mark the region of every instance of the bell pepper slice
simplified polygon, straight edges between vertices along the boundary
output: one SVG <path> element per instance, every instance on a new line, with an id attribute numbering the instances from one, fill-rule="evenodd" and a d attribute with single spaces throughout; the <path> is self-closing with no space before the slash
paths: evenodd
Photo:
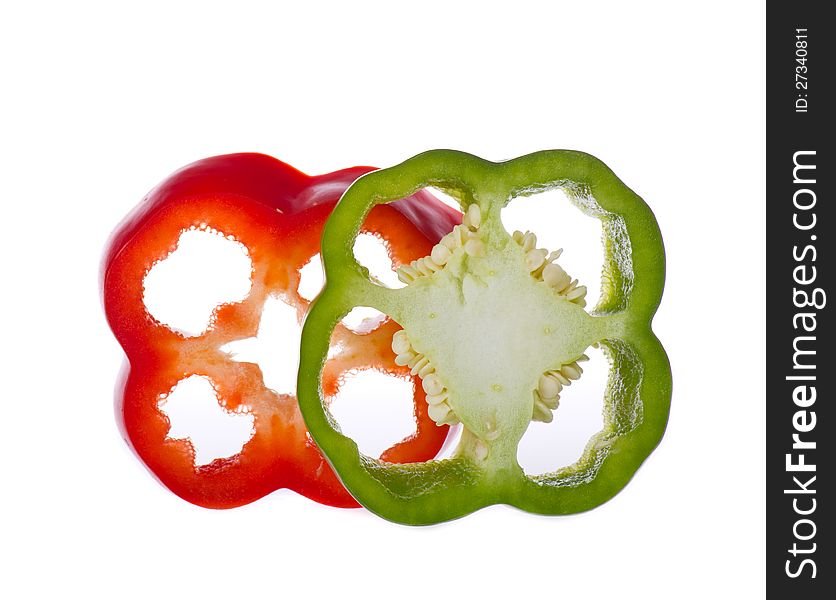
<path id="1" fill-rule="evenodd" d="M 491 504 L 506 503 L 534 513 L 569 514 L 597 507 L 620 491 L 659 442 L 667 422 L 671 393 L 671 374 L 668 359 L 650 324 L 663 292 L 665 265 L 661 234 L 650 208 L 598 159 L 576 151 L 543 151 L 497 164 L 460 152 L 440 150 L 423 153 L 397 166 L 365 175 L 348 189 L 325 226 L 323 256 L 327 283 L 308 313 L 303 330 L 298 392 L 302 412 L 312 435 L 350 492 L 366 507 L 385 518 L 405 524 L 429 524 L 456 518 Z M 323 395 L 325 359 L 333 329 L 345 313 L 357 305 L 376 307 L 403 328 L 391 340 L 398 362 L 420 372 L 431 416 L 438 423 L 463 423 L 461 441 L 450 458 L 395 466 L 361 454 L 353 441 L 342 434 L 331 417 Z M 349 252 L 363 220 L 372 208 L 413 194 L 428 185 L 440 188 L 459 200 L 465 215 L 463 223 L 448 233 L 429 255 L 398 270 L 407 287 L 393 290 L 371 281 Z M 505 231 L 499 214 L 513 197 L 562 188 L 578 208 L 602 221 L 605 243 L 601 301 L 591 312 L 584 310 L 585 288 L 566 274 L 557 261 L 558 253 L 537 248 L 534 234 Z M 581 458 L 571 466 L 538 476 L 527 476 L 517 461 L 517 445 L 532 420 L 550 421 L 563 388 L 581 375 L 585 349 L 596 344 L 603 349 L 611 364 L 603 414 L 604 428 L 590 439 Z"/>
<path id="2" fill-rule="evenodd" d="M 204 159 L 181 169 L 155 188 L 113 233 L 102 264 L 103 301 L 108 322 L 129 360 L 116 394 L 116 413 L 124 438 L 153 474 L 169 489 L 187 501 L 209 508 L 229 508 L 249 503 L 283 486 L 324 504 L 345 507 L 358 506 L 332 472 L 306 430 L 294 395 L 277 393 L 265 386 L 259 366 L 234 360 L 220 348 L 232 341 L 256 336 L 265 300 L 273 296 L 296 308 L 300 321 L 310 303 L 298 294 L 299 271 L 320 249 L 320 235 L 325 221 L 340 195 L 356 178 L 372 170 L 363 166 L 311 177 L 271 157 L 258 154 L 235 154 Z M 150 315 L 143 298 L 145 276 L 156 263 L 166 258 L 177 246 L 181 233 L 191 228 L 209 229 L 231 237 L 245 246 L 252 263 L 251 290 L 244 300 L 217 306 L 208 328 L 199 335 L 187 336 L 160 323 Z M 209 378 L 221 406 L 229 411 L 243 411 L 253 416 L 253 435 L 237 454 L 197 467 L 191 440 L 169 438 L 170 420 L 160 409 L 160 400 L 179 383 L 193 374 Z M 417 195 L 370 213 L 362 229 L 383 238 L 395 266 L 425 254 L 460 216 L 427 194 Z M 388 344 L 396 324 L 386 321 L 369 333 L 357 334 L 341 325 L 336 328 L 340 349 L 326 362 L 323 385 L 330 394 L 336 393 L 342 376 L 352 370 L 373 369 L 408 378 L 410 369 L 397 366 Z M 406 462 L 431 459 L 442 445 L 448 431 L 438 429 L 428 417 L 420 381 L 414 387 L 416 432 L 382 453 L 381 460 Z"/>

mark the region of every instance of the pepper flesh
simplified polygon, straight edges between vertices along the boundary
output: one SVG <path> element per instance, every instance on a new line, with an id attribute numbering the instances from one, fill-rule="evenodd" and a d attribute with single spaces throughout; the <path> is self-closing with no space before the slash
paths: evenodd
<path id="1" fill-rule="evenodd" d="M 432 150 L 398 166 L 364 176 L 349 188 L 326 225 L 324 234 L 326 286 L 309 313 L 303 332 L 298 392 L 301 408 L 309 429 L 347 488 L 367 508 L 389 519 L 408 524 L 426 524 L 456 518 L 490 504 L 505 503 L 536 513 L 565 514 L 590 509 L 608 500 L 625 485 L 662 437 L 668 416 L 671 390 L 670 365 L 649 324 L 661 298 L 664 279 L 664 249 L 657 224 L 648 206 L 596 158 L 574 151 L 545 151 L 497 164 L 460 152 Z M 416 351 L 425 355 L 448 393 L 451 410 L 464 426 L 461 440 L 451 459 L 392 466 L 360 454 L 355 443 L 335 429 L 322 395 L 322 362 L 334 324 L 354 305 L 372 306 L 395 319 Z M 479 206 L 479 238 L 485 247 L 469 253 L 465 242 L 445 259 L 444 269 L 415 278 L 405 289 L 391 290 L 373 283 L 345 250 L 353 241 L 364 216 L 374 205 L 398 200 L 426 186 L 440 187 L 458 199 L 466 213 Z M 561 187 L 579 208 L 602 221 L 605 245 L 601 301 L 590 313 L 584 310 L 559 271 L 541 280 L 531 276 L 528 249 L 504 229 L 498 215 L 513 197 Z M 536 412 L 536 394 L 541 377 L 570 365 L 569 375 L 587 347 L 598 344 L 612 362 L 601 429 L 588 443 L 581 459 L 569 467 L 535 477 L 526 476 L 516 460 L 517 445 Z M 554 285 L 568 294 L 555 295 Z M 404 349 L 402 339 L 392 344 Z"/>
<path id="2" fill-rule="evenodd" d="M 312 178 L 271 157 L 257 154 L 237 154 L 210 158 L 184 167 L 151 192 L 114 233 L 104 257 L 102 276 L 103 299 L 107 318 L 129 361 L 116 395 L 116 414 L 125 439 L 156 477 L 176 494 L 193 503 L 210 508 L 228 508 L 245 504 L 284 486 L 325 504 L 348 507 L 357 505 L 337 479 L 306 432 L 294 395 L 278 394 L 265 386 L 258 365 L 235 361 L 220 348 L 231 341 L 256 336 L 265 300 L 277 296 L 296 308 L 301 319 L 309 303 L 298 294 L 299 269 L 318 252 L 321 229 L 338 198 L 353 180 L 373 169 L 362 166 Z M 143 279 L 155 263 L 165 258 L 176 246 L 181 233 L 190 228 L 211 229 L 230 236 L 245 246 L 252 263 L 252 288 L 244 301 L 218 305 L 208 328 L 197 336 L 184 336 L 152 318 L 143 301 Z M 253 436 L 236 455 L 195 466 L 193 444 L 187 439 L 169 439 L 170 422 L 158 402 L 180 382 L 194 374 L 210 379 L 222 407 L 229 411 L 245 411 L 254 416 Z M 426 194 L 421 194 L 370 214 L 362 229 L 383 238 L 395 266 L 421 257 L 460 216 Z M 360 335 L 339 325 L 335 340 L 342 348 L 327 362 L 323 385 L 330 395 L 336 394 L 343 373 L 371 367 L 403 378 L 409 371 L 395 365 L 389 344 L 396 325 L 388 320 L 369 333 Z M 416 432 L 384 452 L 380 458 L 389 461 L 427 460 L 435 455 L 446 437 L 446 429 L 439 430 L 428 417 L 420 383 L 414 384 Z"/>

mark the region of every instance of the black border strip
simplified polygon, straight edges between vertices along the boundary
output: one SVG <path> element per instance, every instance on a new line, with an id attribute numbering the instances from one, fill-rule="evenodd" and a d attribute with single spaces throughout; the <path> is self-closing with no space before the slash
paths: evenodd
<path id="1" fill-rule="evenodd" d="M 833 183 L 836 173 L 832 149 L 836 132 L 830 115 L 834 108 L 833 26 L 824 14 L 828 3 L 783 1 L 768 4 L 767 21 L 767 476 L 767 539 L 766 570 L 768 597 L 808 600 L 836 598 L 834 539 L 832 521 L 836 464 L 833 373 L 836 369 L 829 346 L 836 339 L 832 306 L 836 301 L 832 284 L 834 231 L 836 227 L 832 206 L 835 201 Z"/>

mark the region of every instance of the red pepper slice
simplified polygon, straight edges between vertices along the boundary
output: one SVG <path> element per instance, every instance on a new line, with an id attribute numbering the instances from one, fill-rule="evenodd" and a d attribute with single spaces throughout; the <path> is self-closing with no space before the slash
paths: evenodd
<path id="1" fill-rule="evenodd" d="M 325 221 L 342 193 L 356 178 L 374 169 L 360 166 L 312 178 L 271 157 L 258 154 L 235 154 L 204 159 L 181 169 L 153 190 L 114 232 L 104 258 L 102 276 L 104 307 L 110 326 L 129 359 L 116 396 L 116 414 L 125 439 L 150 470 L 168 488 L 187 501 L 209 508 L 230 508 L 248 503 L 284 486 L 321 503 L 343 507 L 358 506 L 338 480 L 305 429 L 295 396 L 277 393 L 265 386 L 258 365 L 233 360 L 219 348 L 232 341 L 256 335 L 265 299 L 277 295 L 303 315 L 309 303 L 298 295 L 299 271 L 319 250 L 320 236 Z M 154 264 L 172 253 L 183 230 L 207 227 L 234 238 L 247 248 L 253 266 L 251 291 L 244 301 L 217 306 L 210 326 L 200 335 L 188 338 L 153 319 L 143 301 L 143 279 Z M 170 423 L 158 402 L 181 381 L 193 375 L 205 376 L 213 383 L 220 405 L 231 411 L 244 409 L 254 416 L 254 434 L 238 454 L 196 467 L 192 442 L 168 437 Z M 426 255 L 435 243 L 460 220 L 460 215 L 422 191 L 401 202 L 376 208 L 362 229 L 384 238 L 395 267 Z M 327 392 L 336 393 L 340 376 L 351 370 L 370 368 L 408 378 L 408 368 L 395 366 L 389 342 L 397 325 L 388 320 L 370 333 L 360 335 L 338 325 L 337 333 L 342 350 L 326 364 L 324 383 Z M 447 434 L 447 427 L 439 428 L 429 419 L 420 380 L 413 378 L 416 432 L 383 453 L 382 459 L 391 462 L 421 462 L 435 457 Z"/>

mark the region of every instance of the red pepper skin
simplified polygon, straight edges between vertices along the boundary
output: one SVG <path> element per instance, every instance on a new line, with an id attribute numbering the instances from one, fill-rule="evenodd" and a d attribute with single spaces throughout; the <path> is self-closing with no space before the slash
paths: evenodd
<path id="1" fill-rule="evenodd" d="M 108 322 L 129 359 L 116 393 L 116 416 L 125 440 L 150 470 L 168 488 L 187 501 L 209 508 L 229 508 L 247 504 L 279 488 L 286 487 L 321 503 L 342 507 L 359 506 L 343 487 L 307 433 L 294 395 L 280 395 L 264 386 L 261 371 L 256 364 L 234 361 L 218 349 L 231 341 L 256 335 L 264 302 L 271 295 L 280 296 L 303 316 L 309 303 L 298 295 L 299 271 L 318 251 L 322 226 L 342 193 L 356 178 L 374 169 L 360 166 L 313 178 L 271 157 L 258 154 L 236 154 L 203 159 L 180 170 L 154 189 L 114 232 L 107 247 L 102 266 L 103 303 Z M 180 234 L 191 227 L 210 228 L 233 237 L 247 248 L 253 265 L 251 292 L 244 301 L 217 306 L 210 326 L 200 335 L 187 338 L 154 320 L 143 303 L 143 279 L 153 265 L 175 249 Z M 170 422 L 158 406 L 159 399 L 191 374 L 209 377 L 221 403 L 227 410 L 245 409 L 254 416 L 254 434 L 237 455 L 195 467 L 191 441 L 167 438 Z M 386 241 L 395 266 L 424 256 L 447 231 L 460 221 L 460 215 L 421 190 L 405 200 L 373 210 L 362 230 L 380 235 Z M 396 325 L 389 320 L 369 334 L 358 335 L 338 325 L 337 334 L 346 349 L 326 364 L 323 385 L 327 394 L 336 392 L 341 374 L 353 369 L 372 368 L 407 377 L 409 371 L 396 365 L 389 345 Z M 386 451 L 381 458 L 391 462 L 421 462 L 435 457 L 447 434 L 447 427 L 439 428 L 429 419 L 420 380 L 413 379 L 417 432 Z"/>

